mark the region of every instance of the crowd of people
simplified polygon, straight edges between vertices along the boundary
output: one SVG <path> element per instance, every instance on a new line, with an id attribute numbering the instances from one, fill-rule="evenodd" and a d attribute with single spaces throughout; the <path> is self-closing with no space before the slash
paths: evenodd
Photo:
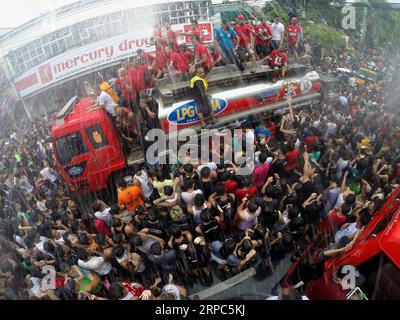
<path id="1" fill-rule="evenodd" d="M 101 83 L 100 89 L 90 91 L 97 100 L 93 106 L 103 108 L 110 114 L 121 133 L 123 146 L 125 151 L 131 150 L 135 144 L 145 150 L 147 146 L 144 138 L 145 134 L 149 129 L 160 128 L 160 124 L 157 118 L 158 105 L 149 94 L 155 87 L 155 81 L 160 79 L 181 76 L 184 81 L 190 79 L 191 75 L 199 75 L 199 68 L 205 79 L 214 66 L 235 65 L 242 73 L 246 72 L 244 62 L 251 61 L 251 73 L 256 73 L 256 61 L 269 65 L 273 70 L 273 81 L 284 78 L 288 64 L 288 57 L 287 48 L 293 56 L 295 62 L 299 62 L 299 56 L 311 51 L 305 45 L 302 27 L 297 17 L 293 17 L 286 30 L 280 19 L 276 17 L 270 26 L 264 18 L 257 22 L 253 19 L 246 21 L 244 15 L 239 15 L 235 22 L 222 21 L 222 25 L 215 30 L 214 42 L 205 44 L 202 29 L 196 19 L 192 21 L 191 30 L 187 32 L 173 31 L 169 23 L 155 25 L 151 45 L 155 46 L 155 52 L 151 53 L 140 49 L 136 51 L 136 56 L 128 61 L 123 61 L 114 81 Z M 180 35 L 190 39 L 190 49 L 187 44 L 178 45 L 177 39 Z M 205 128 L 202 112 L 198 112 L 202 123 Z"/>
<path id="2" fill-rule="evenodd" d="M 385 109 L 383 91 L 378 87 L 344 83 L 330 103 L 297 112 L 292 111 L 275 121 L 276 134 L 271 133 L 271 119 L 258 119 L 253 125 L 255 134 L 251 137 L 257 161 L 251 175 L 240 177 L 234 164 L 192 163 L 153 167 L 133 166 L 131 179 L 118 180 L 118 201 L 96 199 L 90 208 L 83 207 L 69 191 L 56 167 L 49 137 L 51 121 L 43 120 L 30 123 L 30 127 L 2 139 L 0 149 L 3 156 L 0 165 L 0 298 L 5 299 L 175 300 L 188 299 L 190 291 L 195 285 L 210 286 L 218 279 L 225 280 L 250 267 L 255 268 L 258 281 L 266 279 L 286 255 L 303 249 L 316 238 L 320 238 L 316 264 L 353 247 L 361 231 L 373 218 L 382 203 L 398 184 L 400 172 L 398 153 L 400 124 L 395 112 Z M 192 31 L 184 35 L 191 36 L 195 52 L 178 46 L 173 32 L 168 24 L 155 30 L 156 57 L 142 51 L 138 53 L 142 62 L 136 59 L 118 71 L 116 96 L 100 94 L 97 106 L 104 106 L 119 126 L 125 128 L 125 138 L 133 139 L 132 133 L 143 137 L 141 120 L 134 119 L 139 105 L 158 127 L 156 104 L 145 92 L 156 78 L 173 74 L 171 70 L 183 72 L 200 65 L 208 72 L 214 64 L 215 50 L 221 50 L 227 63 L 238 63 L 235 50 L 242 46 L 251 62 L 283 53 L 284 27 L 277 18 L 271 28 L 263 21 L 254 29 L 240 17 L 233 28 L 226 22 L 215 32 L 220 46 L 209 47 L 213 53 L 202 43 L 201 34 L 194 21 Z M 297 58 L 301 30 L 295 18 L 289 28 L 289 47 Z M 324 60 L 320 68 L 328 71 L 333 62 L 353 64 L 354 54 L 342 52 Z M 303 299 L 292 289 L 284 289 L 279 298 Z M 314 287 L 305 294 L 310 299 L 321 298 Z M 106 85 L 100 89 L 106 93 L 110 88 Z"/>

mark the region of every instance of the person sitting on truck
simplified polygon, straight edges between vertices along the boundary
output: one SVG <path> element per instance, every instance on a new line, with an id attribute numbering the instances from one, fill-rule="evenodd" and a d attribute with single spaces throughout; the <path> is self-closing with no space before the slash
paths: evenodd
<path id="1" fill-rule="evenodd" d="M 115 101 L 117 98 L 119 102 L 119 97 L 117 96 L 113 97 L 107 92 L 112 89 L 112 86 L 106 82 L 105 82 L 100 85 L 99 91 L 101 91 L 96 100 L 96 103 L 90 106 L 87 110 L 89 112 L 93 110 L 100 109 L 104 109 L 110 116 L 114 123 L 116 116 L 116 110 L 119 106 Z"/>
<path id="2" fill-rule="evenodd" d="M 120 179 L 118 183 L 118 186 L 122 189 L 118 194 L 118 205 L 123 206 L 129 211 L 134 212 L 137 206 L 144 206 L 143 194 L 141 189 L 139 185 L 128 186 L 128 185 L 125 179 Z"/>
<path id="3" fill-rule="evenodd" d="M 269 61 L 270 64 L 273 69 L 273 77 L 271 81 L 276 82 L 278 78 L 280 80 L 284 78 L 286 74 L 287 70 L 288 58 L 286 52 L 286 50 L 284 46 L 280 46 L 278 51 L 278 49 L 273 50 L 268 56 L 260 60 L 261 61 L 265 61 L 265 60 Z"/>
<path id="4" fill-rule="evenodd" d="M 189 84 L 195 103 L 196 109 L 199 119 L 202 128 L 206 128 L 206 124 L 205 119 L 211 118 L 211 124 L 214 124 L 218 122 L 215 118 L 213 108 L 212 108 L 210 99 L 207 93 L 208 88 L 208 84 L 206 80 L 207 75 L 203 67 L 197 67 L 196 70 L 196 75 L 191 79 Z"/>

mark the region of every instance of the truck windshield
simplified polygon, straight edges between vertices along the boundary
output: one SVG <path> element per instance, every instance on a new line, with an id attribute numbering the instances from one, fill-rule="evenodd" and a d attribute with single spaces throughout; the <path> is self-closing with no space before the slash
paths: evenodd
<path id="1" fill-rule="evenodd" d="M 83 140 L 81 133 L 77 131 L 73 133 L 60 138 L 55 141 L 55 146 L 57 155 L 59 160 L 62 165 L 68 164 L 73 158 L 79 155 L 87 152 L 87 148 Z"/>

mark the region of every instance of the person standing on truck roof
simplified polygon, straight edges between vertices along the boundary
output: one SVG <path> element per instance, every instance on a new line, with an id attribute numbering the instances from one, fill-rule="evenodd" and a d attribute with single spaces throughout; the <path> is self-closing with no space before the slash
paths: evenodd
<path id="1" fill-rule="evenodd" d="M 282 46 L 283 45 L 285 28 L 283 24 L 280 22 L 280 18 L 277 16 L 275 19 L 274 24 L 273 22 L 271 26 L 272 32 L 272 37 L 271 46 L 272 44 L 271 50 L 278 50 L 280 46 Z"/>
<path id="2" fill-rule="evenodd" d="M 212 62 L 212 58 L 206 46 L 200 42 L 198 37 L 194 36 L 192 40 L 192 42 L 195 52 L 195 60 L 193 64 L 192 63 L 191 68 L 195 68 L 201 66 L 207 74 L 211 71 L 211 69 L 213 66 Z"/>
<path id="3" fill-rule="evenodd" d="M 255 27 L 256 39 L 256 49 L 257 55 L 261 58 L 262 58 L 269 54 L 270 50 L 270 44 L 272 37 L 272 31 L 271 27 L 267 24 L 265 19 L 262 19 L 260 24 L 259 25 Z"/>
<path id="4" fill-rule="evenodd" d="M 138 105 L 139 101 L 139 97 L 140 93 L 145 91 L 146 89 L 146 81 L 145 81 L 147 69 L 146 65 L 140 63 L 140 57 L 136 57 L 131 59 L 131 61 L 128 71 L 127 69 L 127 74 L 130 79 L 131 79 L 131 83 L 134 84 L 135 95 L 136 101 L 136 105 Z"/>
<path id="5" fill-rule="evenodd" d="M 146 119 L 148 129 L 157 129 L 155 128 L 161 129 L 161 125 L 160 121 L 158 117 L 159 105 L 157 101 L 152 98 L 154 97 L 149 96 L 146 92 L 142 92 L 140 95 L 140 106 L 144 115 Z"/>
<path id="6" fill-rule="evenodd" d="M 136 90 L 135 83 L 131 80 L 133 80 L 132 77 L 128 76 L 127 71 L 126 69 L 122 68 L 121 67 L 118 71 L 118 78 L 115 82 L 116 86 L 119 88 L 120 96 L 120 104 L 121 106 L 130 108 L 133 112 L 136 108 Z"/>
<path id="7" fill-rule="evenodd" d="M 237 59 L 235 53 L 239 47 L 239 38 L 236 32 L 230 25 L 228 21 L 224 20 L 222 22 L 222 26 L 216 29 L 215 33 L 215 37 L 217 40 L 224 55 L 224 59 L 226 64 L 236 64 L 241 72 L 244 70 L 243 64 Z"/>
<path id="8" fill-rule="evenodd" d="M 195 103 L 196 111 L 198 115 L 201 126 L 201 128 L 206 128 L 205 119 L 211 117 L 211 124 L 218 123 L 214 116 L 214 112 L 211 103 L 210 98 L 207 93 L 208 88 L 208 84 L 206 80 L 207 75 L 202 67 L 198 67 L 196 70 L 196 75 L 191 79 L 189 84 Z"/>
<path id="9" fill-rule="evenodd" d="M 188 32 L 178 32 L 179 35 L 183 35 L 189 37 L 193 38 L 188 41 L 193 40 L 194 37 L 197 37 L 200 43 L 202 44 L 204 39 L 204 36 L 201 28 L 198 23 L 198 21 L 194 19 L 194 20 L 191 21 L 191 26 L 192 28 L 193 29 Z"/>
<path id="10" fill-rule="evenodd" d="M 250 57 L 252 68 L 251 73 L 255 73 L 256 71 L 256 58 L 254 50 L 254 35 L 255 33 L 253 29 L 249 24 L 244 22 L 244 17 L 241 15 L 237 17 L 237 25 L 235 25 L 234 29 L 236 32 L 240 40 L 239 44 L 242 52 L 247 53 Z M 243 56 L 241 60 L 245 60 Z"/>
<path id="11" fill-rule="evenodd" d="M 289 25 L 288 28 L 287 32 L 288 38 L 289 51 L 294 54 L 296 64 L 297 62 L 298 64 L 299 56 L 299 48 L 300 36 L 302 32 L 302 28 L 299 26 L 297 17 L 293 17 L 292 20 L 292 24 Z"/>

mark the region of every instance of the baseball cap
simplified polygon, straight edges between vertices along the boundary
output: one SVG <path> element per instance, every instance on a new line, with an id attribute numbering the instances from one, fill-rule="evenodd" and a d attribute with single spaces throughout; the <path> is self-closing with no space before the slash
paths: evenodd
<path id="1" fill-rule="evenodd" d="M 244 18 L 244 16 L 242 15 L 240 15 L 236 18 L 239 20 L 243 20 Z"/>

